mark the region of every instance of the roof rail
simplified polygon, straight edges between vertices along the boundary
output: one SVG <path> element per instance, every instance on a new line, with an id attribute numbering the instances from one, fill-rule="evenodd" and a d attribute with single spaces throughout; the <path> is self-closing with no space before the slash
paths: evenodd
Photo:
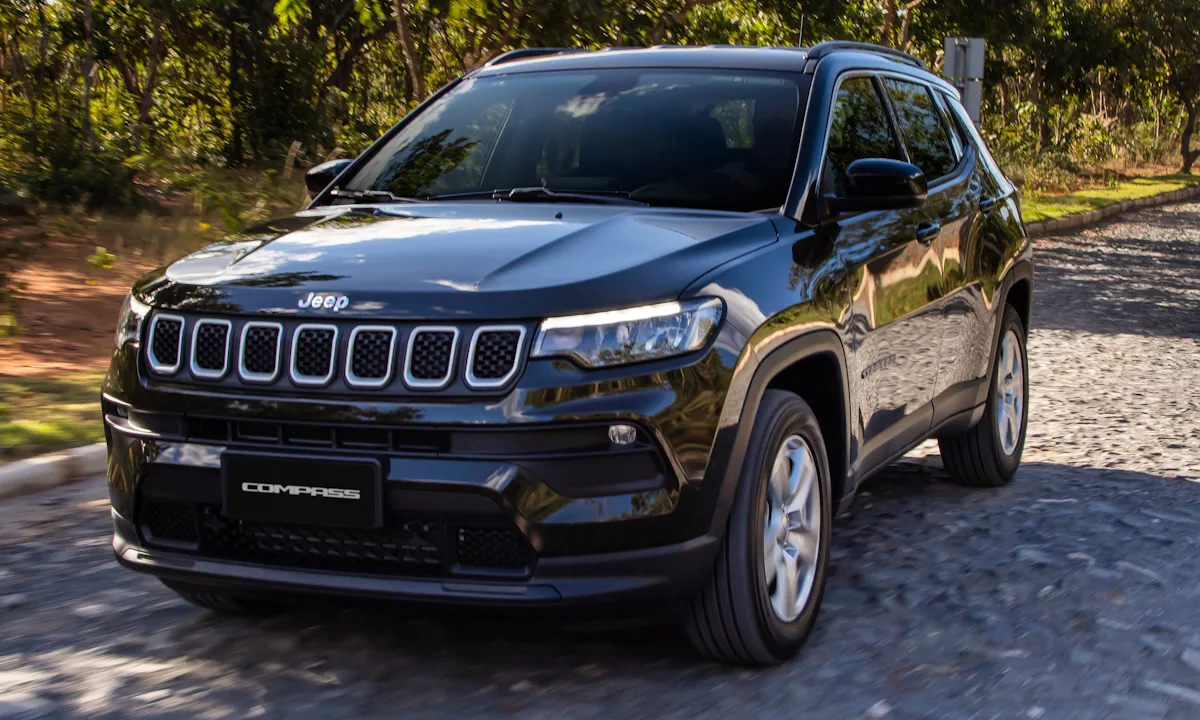
<path id="1" fill-rule="evenodd" d="M 833 52 L 845 50 L 854 50 L 885 55 L 891 58 L 927 70 L 925 63 L 917 57 L 896 49 L 870 43 L 850 41 L 825 41 L 817 44 L 810 49 L 807 55 L 809 59 L 817 60 Z"/>
<path id="2" fill-rule="evenodd" d="M 547 55 L 551 55 L 563 53 L 569 53 L 580 52 L 583 50 L 572 48 L 521 48 L 508 51 L 497 56 L 486 62 L 483 67 L 490 67 L 518 60 Z"/>

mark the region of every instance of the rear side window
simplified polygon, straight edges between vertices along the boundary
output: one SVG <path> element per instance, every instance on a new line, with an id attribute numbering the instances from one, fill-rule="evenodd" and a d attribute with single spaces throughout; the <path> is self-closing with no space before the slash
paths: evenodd
<path id="1" fill-rule="evenodd" d="M 951 115 L 955 118 L 957 126 L 963 138 L 964 143 L 974 147 L 987 170 L 1003 194 L 1011 192 L 1014 188 L 988 150 L 973 123 L 960 103 L 952 97 L 943 97 Z"/>
<path id="2" fill-rule="evenodd" d="M 823 193 L 844 196 L 846 169 L 853 161 L 866 158 L 879 158 L 904 159 L 897 140 L 889 122 L 883 101 L 870 77 L 853 77 L 841 82 L 835 99 L 822 175 Z"/>
<path id="3" fill-rule="evenodd" d="M 885 82 L 892 100 L 900 132 L 906 143 L 912 163 L 923 171 L 930 182 L 949 174 L 957 164 L 957 158 L 946 126 L 928 88 L 920 84 L 896 80 L 888 78 Z"/>

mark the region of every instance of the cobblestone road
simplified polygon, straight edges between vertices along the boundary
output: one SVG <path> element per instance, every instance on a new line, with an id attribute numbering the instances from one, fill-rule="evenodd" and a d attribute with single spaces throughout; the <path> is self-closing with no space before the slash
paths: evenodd
<path id="1" fill-rule="evenodd" d="M 819 628 L 797 661 L 767 672 L 730 669 L 705 663 L 658 630 L 582 635 L 531 626 L 422 614 L 395 607 L 311 610 L 262 621 L 222 619 L 185 605 L 149 578 L 118 569 L 111 557 L 103 485 L 97 481 L 0 505 L 0 716 L 229 717 L 507 717 L 556 718 L 763 717 L 860 718 L 1200 718 L 1200 261 L 1200 203 L 1142 211 L 1090 231 L 1038 241 L 1035 321 L 1030 350 L 1033 381 L 1030 432 L 1024 464 L 1011 487 L 979 491 L 950 486 L 936 456 L 915 455 L 875 480 L 835 530 L 834 568 Z"/>

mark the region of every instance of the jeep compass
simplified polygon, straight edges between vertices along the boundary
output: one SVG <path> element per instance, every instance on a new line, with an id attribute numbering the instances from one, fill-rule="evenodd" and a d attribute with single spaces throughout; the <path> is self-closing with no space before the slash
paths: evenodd
<path id="1" fill-rule="evenodd" d="M 672 612 L 701 653 L 731 663 L 776 664 L 796 653 L 815 623 L 829 566 L 832 520 L 865 479 L 928 438 L 937 438 L 948 473 L 966 485 L 1008 484 L 1022 455 L 1027 416 L 1026 336 L 1031 308 L 1032 265 L 1015 189 L 999 170 L 952 88 L 909 55 L 869 45 L 833 41 L 810 48 L 674 47 L 596 51 L 533 49 L 510 52 L 448 84 L 357 158 L 322 163 L 307 174 L 313 202 L 298 214 L 249 229 L 153 272 L 137 283 L 122 308 L 103 394 L 115 554 L 127 568 L 153 574 L 186 599 L 222 613 L 260 612 L 301 596 L 373 597 L 483 607 Z"/>

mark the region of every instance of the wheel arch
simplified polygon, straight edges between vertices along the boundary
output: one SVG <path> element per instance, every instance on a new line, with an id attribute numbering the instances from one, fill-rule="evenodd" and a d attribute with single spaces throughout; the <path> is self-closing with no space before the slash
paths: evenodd
<path id="1" fill-rule="evenodd" d="M 719 469 L 720 494 L 717 512 L 713 520 L 714 530 L 723 532 L 739 479 L 761 399 L 768 388 L 781 389 L 797 394 L 812 408 L 822 432 L 830 470 L 831 488 L 835 513 L 848 488 L 848 474 L 851 463 L 850 407 L 845 355 L 841 340 L 835 331 L 822 329 L 806 333 L 773 349 L 759 362 L 749 383 L 732 443 L 718 451 L 724 460 L 709 467 Z"/>

